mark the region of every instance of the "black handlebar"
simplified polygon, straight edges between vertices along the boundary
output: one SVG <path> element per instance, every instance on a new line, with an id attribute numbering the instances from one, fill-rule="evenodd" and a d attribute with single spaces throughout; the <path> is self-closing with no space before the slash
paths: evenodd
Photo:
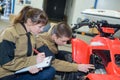
<path id="1" fill-rule="evenodd" d="M 74 24 L 76 25 L 72 28 L 72 32 L 73 31 L 80 28 L 81 27 L 86 25 L 87 26 L 91 24 L 88 22 L 80 22 L 82 23 Z"/>
<path id="2" fill-rule="evenodd" d="M 103 21 L 92 22 L 86 21 L 88 22 L 83 21 L 75 25 L 72 29 L 73 31 L 80 28 L 80 27 L 84 26 L 88 26 L 89 28 L 100 27 L 98 28 L 104 27 L 115 28 L 120 29 L 120 24 L 110 24 L 106 21 L 102 20 Z"/>
<path id="3" fill-rule="evenodd" d="M 101 27 L 106 27 L 115 28 L 119 28 L 120 30 L 120 24 L 109 24 L 107 21 L 103 20 L 101 21 L 97 21 L 96 26 L 98 24 L 102 24 Z"/>
<path id="4" fill-rule="evenodd" d="M 101 36 L 103 36 L 107 37 L 113 35 L 113 34 L 103 32 L 102 27 L 105 27 L 114 28 L 114 33 L 116 33 L 120 28 L 120 24 L 110 24 L 106 21 L 105 20 L 93 22 L 91 22 L 87 20 L 88 21 L 83 21 L 75 25 L 72 29 L 73 33 L 77 31 L 74 30 L 81 28 L 83 26 L 88 26 L 90 28 L 94 28 L 94 27 L 99 31 Z"/>

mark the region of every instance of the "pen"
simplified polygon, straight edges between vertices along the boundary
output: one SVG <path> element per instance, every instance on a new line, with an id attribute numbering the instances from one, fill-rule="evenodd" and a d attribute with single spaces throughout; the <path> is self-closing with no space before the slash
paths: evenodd
<path id="1" fill-rule="evenodd" d="M 41 52 L 37 51 L 34 47 L 33 50 L 36 54 L 40 53 Z"/>

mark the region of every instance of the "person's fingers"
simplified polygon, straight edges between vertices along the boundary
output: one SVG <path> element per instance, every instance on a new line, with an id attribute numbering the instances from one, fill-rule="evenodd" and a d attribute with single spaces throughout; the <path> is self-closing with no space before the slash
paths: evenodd
<path id="1" fill-rule="evenodd" d="M 43 68 L 39 68 L 39 71 L 43 70 Z"/>
<path id="2" fill-rule="evenodd" d="M 94 65 L 90 64 L 78 64 L 78 70 L 86 73 L 89 72 L 90 69 L 95 69 Z"/>
<path id="3" fill-rule="evenodd" d="M 40 71 L 36 66 L 31 66 L 29 70 L 30 73 L 33 74 L 34 74 Z"/>
<path id="4" fill-rule="evenodd" d="M 42 62 L 45 58 L 45 53 L 39 53 L 37 56 L 37 63 L 38 63 Z"/>
<path id="5" fill-rule="evenodd" d="M 87 64 L 90 66 L 95 66 L 92 64 Z"/>
<path id="6" fill-rule="evenodd" d="M 42 57 L 45 57 L 45 53 L 43 52 L 41 53 L 40 53 Z"/>
<path id="7" fill-rule="evenodd" d="M 95 66 L 90 64 L 89 67 L 91 69 L 95 69 Z"/>
<path id="8" fill-rule="evenodd" d="M 85 73 L 89 72 L 89 69 L 85 69 L 84 71 Z"/>

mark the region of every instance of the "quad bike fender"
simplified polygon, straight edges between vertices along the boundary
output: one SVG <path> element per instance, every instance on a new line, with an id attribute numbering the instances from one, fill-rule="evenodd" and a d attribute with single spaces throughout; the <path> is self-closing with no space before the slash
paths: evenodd
<path id="1" fill-rule="evenodd" d="M 106 65 L 106 70 L 108 74 L 115 75 L 120 77 L 120 67 L 113 63 L 114 62 L 109 62 L 107 66 Z"/>
<path id="2" fill-rule="evenodd" d="M 72 55 L 73 61 L 79 64 L 81 63 L 84 64 L 88 64 L 89 63 L 90 55 L 89 48 L 88 44 L 83 41 L 79 39 L 75 38 L 76 39 L 72 39 Z"/>
<path id="3" fill-rule="evenodd" d="M 91 73 L 87 75 L 88 80 L 120 80 L 120 77 L 119 77 L 115 75 L 102 74 L 95 74 Z"/>

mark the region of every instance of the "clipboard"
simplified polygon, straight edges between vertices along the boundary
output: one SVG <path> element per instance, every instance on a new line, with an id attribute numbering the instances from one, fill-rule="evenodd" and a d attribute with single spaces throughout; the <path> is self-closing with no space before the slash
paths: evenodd
<path id="1" fill-rule="evenodd" d="M 32 66 L 36 66 L 38 68 L 44 68 L 50 66 L 52 58 L 52 56 L 49 56 L 47 57 L 40 63 Z M 23 68 L 15 72 L 15 74 L 26 72 L 30 69 L 31 66 L 28 67 L 24 68 Z"/>

